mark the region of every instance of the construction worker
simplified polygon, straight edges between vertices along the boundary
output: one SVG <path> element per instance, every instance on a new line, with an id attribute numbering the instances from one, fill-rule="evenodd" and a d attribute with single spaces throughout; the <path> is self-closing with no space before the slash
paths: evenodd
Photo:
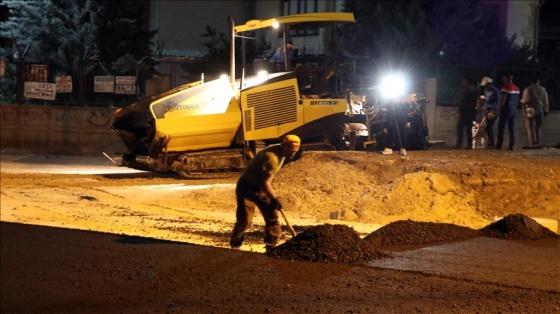
<path id="1" fill-rule="evenodd" d="M 507 123 L 509 137 L 509 142 L 508 149 L 513 151 L 515 144 L 515 129 L 514 125 L 517 108 L 519 102 L 520 94 L 519 88 L 513 83 L 513 77 L 510 73 L 503 76 L 503 82 L 504 84 L 501 90 L 501 96 L 498 114 L 500 116 L 498 124 L 498 134 L 497 138 L 496 149 L 502 149 L 505 128 Z"/>
<path id="2" fill-rule="evenodd" d="M 245 230 L 251 225 L 254 214 L 255 206 L 259 208 L 265 221 L 265 235 L 264 240 L 267 250 L 277 245 L 281 231 L 278 215 L 278 210 L 282 207 L 271 185 L 271 180 L 277 171 L 279 171 L 289 160 L 294 158 L 300 147 L 301 142 L 299 137 L 295 135 L 287 135 L 280 144 L 272 145 L 259 152 L 249 163 L 237 183 L 236 192 L 237 203 L 236 220 L 231 236 L 230 243 L 232 249 L 239 249 L 243 243 Z"/>
<path id="3" fill-rule="evenodd" d="M 494 141 L 493 126 L 496 120 L 499 107 L 499 95 L 500 91 L 492 85 L 493 81 L 490 77 L 484 77 L 481 81 L 480 86 L 484 88 L 484 102 L 483 106 L 486 111 L 486 124 L 485 129 L 488 139 L 486 148 L 490 149 L 494 147 Z"/>
<path id="4" fill-rule="evenodd" d="M 532 146 L 541 147 L 541 129 L 543 117 L 547 115 L 549 108 L 549 104 L 547 91 L 543 87 L 539 85 L 540 81 L 537 77 L 531 81 L 531 85 L 524 89 L 521 102 L 524 106 L 525 114 L 525 120 L 528 136 Z"/>
<path id="5" fill-rule="evenodd" d="M 295 50 L 293 49 L 294 45 L 292 39 L 286 39 L 285 49 L 284 46 L 278 48 L 273 55 L 269 60 L 269 62 L 273 63 L 278 71 L 288 70 L 291 66 L 291 61 L 295 56 Z M 285 60 L 289 61 L 288 62 L 288 69 L 285 68 Z"/>
<path id="6" fill-rule="evenodd" d="M 478 92 L 475 87 L 471 78 L 463 78 L 461 82 L 462 87 L 458 99 L 458 103 L 459 115 L 457 123 L 457 140 L 455 148 L 462 149 L 463 137 L 466 129 L 466 136 L 467 144 L 465 149 L 472 149 L 473 147 L 472 129 L 473 123 L 476 117 L 477 111 L 476 107 L 478 98 Z"/>

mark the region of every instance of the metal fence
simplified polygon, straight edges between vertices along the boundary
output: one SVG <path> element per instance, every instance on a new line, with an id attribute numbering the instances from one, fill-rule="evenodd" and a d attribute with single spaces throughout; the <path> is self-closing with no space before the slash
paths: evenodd
<path id="1" fill-rule="evenodd" d="M 104 67 L 99 65 L 78 66 L 70 75 L 72 83 L 72 92 L 56 93 L 54 100 L 46 100 L 23 97 L 24 85 L 16 82 L 34 82 L 55 83 L 54 69 L 45 64 L 27 63 L 20 63 L 15 71 L 16 83 L 9 87 L 5 86 L 0 94 L 0 104 L 15 104 L 71 106 L 108 107 L 120 107 L 155 93 L 164 91 L 177 86 L 199 80 L 203 72 L 206 80 L 217 78 L 221 74 L 227 73 L 228 67 L 224 60 L 216 60 L 212 62 L 179 62 L 175 61 L 161 62 L 153 67 L 139 67 L 135 69 L 116 69 L 108 70 Z M 113 92 L 96 92 L 93 79 L 97 76 L 134 76 L 136 83 L 134 94 L 120 94 Z M 162 86 L 150 89 L 151 82 L 157 84 L 158 78 L 167 78 Z"/>
<path id="2" fill-rule="evenodd" d="M 102 107 L 120 107 L 152 94 L 154 90 L 147 87 L 149 81 L 164 76 L 168 76 L 168 84 L 164 84 L 157 92 L 191 82 L 199 80 L 202 73 L 207 81 L 228 72 L 228 59 L 202 62 L 198 61 L 169 61 L 161 62 L 156 65 L 156 70 L 144 68 L 129 72 L 121 71 L 122 74 L 109 73 L 106 69 L 101 66 L 78 68 L 72 76 L 73 90 L 69 93 L 57 93 L 55 100 L 20 99 L 19 103 L 40 105 L 79 106 Z M 440 64 L 432 66 L 428 76 L 435 76 L 437 80 L 437 104 L 441 106 L 455 106 L 462 77 L 471 77 L 478 81 L 485 76 L 493 78 L 497 87 L 501 87 L 501 75 L 508 73 L 514 75 L 514 83 L 522 90 L 529 85 L 531 80 L 535 77 L 540 77 L 541 85 L 548 90 L 551 109 L 560 110 L 560 69 L 543 69 L 524 67 L 495 67 L 491 68 L 445 64 Z M 127 75 L 135 76 L 136 82 L 136 94 L 99 93 L 94 91 L 94 76 Z M 15 104 L 15 93 L 6 93 L 4 88 L 0 98 L 0 103 Z M 49 82 L 54 82 L 53 71 L 49 71 L 48 75 L 41 73 L 37 74 Z M 247 73 L 251 73 L 254 64 L 250 63 L 248 67 Z M 241 74 L 241 67 L 237 66 L 236 73 Z M 19 76 L 24 80 L 23 76 Z"/>

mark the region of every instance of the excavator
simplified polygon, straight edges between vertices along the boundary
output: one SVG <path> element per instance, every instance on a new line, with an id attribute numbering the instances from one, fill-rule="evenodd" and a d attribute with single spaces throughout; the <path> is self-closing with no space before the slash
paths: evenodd
<path id="1" fill-rule="evenodd" d="M 244 69 L 236 78 L 235 51 L 236 37 L 248 38 L 256 30 L 281 28 L 284 48 L 292 30 L 330 28 L 330 39 L 334 41 L 336 26 L 342 23 L 355 23 L 353 13 L 328 12 L 291 15 L 273 18 L 252 20 L 237 26 L 230 17 L 230 50 L 229 73 L 217 79 L 206 82 L 202 80 L 177 87 L 170 90 L 138 101 L 116 110 L 112 128 L 127 147 L 128 152 L 109 157 L 118 165 L 136 169 L 163 172 L 173 171 L 185 178 L 210 177 L 244 169 L 259 147 L 280 141 L 286 134 L 295 134 L 302 138 L 302 148 L 309 150 L 323 150 L 348 149 L 348 133 L 355 138 L 356 132 L 348 131 L 349 127 L 368 128 L 360 125 L 361 115 L 354 115 L 353 102 L 364 97 L 353 95 L 342 87 L 342 83 L 337 74 L 336 46 L 331 44 L 332 54 L 306 61 L 284 58 L 286 64 L 277 72 L 260 71 L 246 76 Z"/>

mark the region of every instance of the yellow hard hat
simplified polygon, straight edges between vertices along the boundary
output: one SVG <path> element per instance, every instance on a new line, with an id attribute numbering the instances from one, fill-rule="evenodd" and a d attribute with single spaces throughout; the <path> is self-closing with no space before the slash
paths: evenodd
<path id="1" fill-rule="evenodd" d="M 282 144 L 286 144 L 292 146 L 300 146 L 301 142 L 300 138 L 296 135 L 290 134 L 291 135 L 287 135 L 282 141 Z"/>

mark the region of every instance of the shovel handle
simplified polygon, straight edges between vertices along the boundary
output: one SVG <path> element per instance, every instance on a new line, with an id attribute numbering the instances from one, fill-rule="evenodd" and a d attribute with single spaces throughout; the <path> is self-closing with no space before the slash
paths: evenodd
<path id="1" fill-rule="evenodd" d="M 293 237 L 297 236 L 297 234 L 295 230 L 288 220 L 286 215 L 281 207 L 278 210 L 280 211 L 289 229 L 291 234 Z"/>

